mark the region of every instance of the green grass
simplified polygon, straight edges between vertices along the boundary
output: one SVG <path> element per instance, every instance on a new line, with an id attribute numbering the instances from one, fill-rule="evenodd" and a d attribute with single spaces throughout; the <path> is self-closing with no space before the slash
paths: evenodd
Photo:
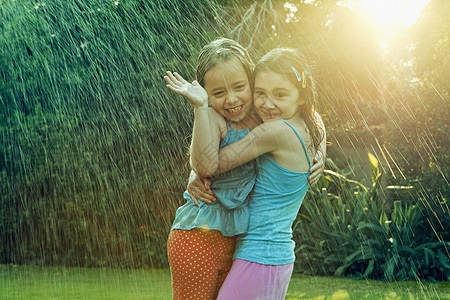
<path id="1" fill-rule="evenodd" d="M 43 299 L 47 300 L 56 299 L 102 299 L 163 300 L 171 298 L 171 289 L 170 274 L 169 270 L 149 269 L 98 269 L 78 268 L 19 266 L 0 266 L 0 299 Z"/>
<path id="2" fill-rule="evenodd" d="M 406 299 L 410 300 L 423 299 L 450 299 L 450 283 L 429 283 L 408 281 L 388 283 L 380 281 L 368 280 L 357 280 L 333 277 L 310 277 L 298 275 L 293 275 L 290 284 L 286 300 L 302 299 L 327 300 L 356 299 L 354 300 L 366 299 L 401 300 Z"/>
<path id="3" fill-rule="evenodd" d="M 91 300 L 98 299 L 164 300 L 171 299 L 170 274 L 169 270 L 149 269 L 128 270 L 124 269 L 99 269 L 27 266 L 0 265 L 0 299 L 87 299 Z M 410 282 L 386 283 L 375 281 L 368 281 L 323 277 L 310 277 L 294 275 L 292 279 L 286 300 L 299 299 L 313 299 L 317 300 L 336 299 L 449 299 L 450 283 L 432 283 Z"/>

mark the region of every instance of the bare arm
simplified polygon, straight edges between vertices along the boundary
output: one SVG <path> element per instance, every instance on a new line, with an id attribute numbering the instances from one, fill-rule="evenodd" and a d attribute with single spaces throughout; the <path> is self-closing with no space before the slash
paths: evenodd
<path id="1" fill-rule="evenodd" d="M 218 124 L 214 120 L 215 114 L 217 114 L 211 107 L 194 109 L 194 124 L 190 152 L 190 160 L 191 166 L 201 177 L 209 177 L 206 175 L 217 169 L 218 161 L 218 155 L 220 140 L 220 132 Z"/>
<path id="2" fill-rule="evenodd" d="M 272 142 L 275 140 L 278 133 L 276 127 L 269 123 L 265 123 L 260 125 L 254 129 L 246 136 L 243 139 L 224 148 L 219 151 L 218 160 L 218 167 L 216 171 L 208 176 L 219 174 L 232 169 L 248 162 L 263 154 L 276 150 L 276 143 Z"/>
<path id="3" fill-rule="evenodd" d="M 194 108 L 194 123 L 191 146 L 191 164 L 198 174 L 203 176 L 217 169 L 218 159 L 218 151 L 220 140 L 220 132 L 218 124 L 214 118 L 218 118 L 216 113 L 213 109 L 208 107 L 208 97 L 207 93 L 201 85 L 196 81 L 189 83 L 180 74 L 168 72 L 164 78 L 167 83 L 167 87 L 172 91 L 184 97 Z"/>

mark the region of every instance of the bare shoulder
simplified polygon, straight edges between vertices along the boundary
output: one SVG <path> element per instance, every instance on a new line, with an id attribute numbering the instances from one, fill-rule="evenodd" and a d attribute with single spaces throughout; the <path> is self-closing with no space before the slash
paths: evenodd
<path id="1" fill-rule="evenodd" d="M 301 137 L 309 137 L 306 131 L 306 127 L 303 123 L 297 124 L 297 122 L 286 122 L 282 120 L 274 120 L 274 121 L 263 123 L 256 128 L 261 132 L 263 132 L 279 139 L 296 133 L 291 129 L 294 128 L 298 132 Z"/>
<path id="2" fill-rule="evenodd" d="M 277 120 L 277 126 L 278 128 L 276 134 L 277 134 L 277 138 L 280 142 L 284 140 L 289 144 L 291 144 L 293 139 L 297 141 L 297 134 L 306 145 L 312 144 L 312 138 L 308 132 L 307 127 L 303 120 L 298 119 L 296 120 L 290 120 L 289 122 L 285 122 L 281 120 Z"/>
<path id="3" fill-rule="evenodd" d="M 227 124 L 223 116 L 218 113 L 214 108 L 210 107 L 209 108 L 209 115 L 210 115 L 213 126 L 214 126 L 219 130 L 221 135 L 221 139 L 225 136 L 228 130 Z"/>
<path id="4" fill-rule="evenodd" d="M 285 129 L 285 123 L 281 120 L 273 120 L 275 121 L 266 122 L 259 125 L 253 129 L 253 132 L 260 134 L 265 134 L 273 136 L 275 136 L 282 133 Z"/>

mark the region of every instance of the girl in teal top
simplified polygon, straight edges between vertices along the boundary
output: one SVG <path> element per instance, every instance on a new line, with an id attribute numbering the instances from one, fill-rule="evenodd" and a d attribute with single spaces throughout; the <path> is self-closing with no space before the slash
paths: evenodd
<path id="1" fill-rule="evenodd" d="M 238 237 L 237 247 L 232 268 L 219 293 L 218 299 L 269 299 L 284 299 L 293 268 L 294 256 L 294 245 L 291 226 L 296 217 L 301 204 L 308 188 L 308 176 L 311 165 L 309 157 L 314 157 L 324 137 L 324 133 L 318 124 L 320 120 L 314 109 L 316 95 L 313 81 L 307 70 L 307 66 L 301 54 L 293 49 L 274 49 L 264 56 L 257 64 L 254 74 L 254 107 L 264 123 L 252 130 L 248 135 L 238 142 L 221 149 L 218 153 L 217 162 L 210 165 L 217 166 L 215 170 L 201 174 L 205 176 L 218 174 L 257 158 L 257 178 L 254 190 L 249 204 L 250 216 L 248 232 Z M 199 116 L 197 121 L 205 124 L 209 122 L 206 116 Z"/>
<path id="2" fill-rule="evenodd" d="M 200 228 L 208 230 L 219 230 L 223 236 L 233 236 L 247 232 L 249 218 L 248 197 L 254 186 L 256 179 L 255 161 L 251 161 L 233 169 L 213 177 L 211 188 L 215 193 L 217 201 L 210 204 L 200 201 L 198 207 L 186 190 L 183 196 L 187 202 L 177 210 L 175 219 L 172 226 L 172 230 L 177 229 L 190 230 L 196 228 Z M 230 123 L 227 120 L 228 132 L 225 137 L 220 143 L 219 150 L 229 145 L 240 140 L 250 132 L 249 128 L 240 130 L 232 128 Z"/>
<path id="3" fill-rule="evenodd" d="M 183 195 L 186 203 L 178 209 L 167 242 L 168 259 L 171 271 L 173 299 L 181 300 L 192 299 L 215 299 L 222 283 L 231 267 L 232 257 L 235 247 L 236 235 L 246 232 L 248 228 L 249 212 L 249 194 L 253 188 L 256 178 L 254 161 L 249 161 L 237 168 L 213 177 L 212 187 L 218 200 L 210 204 L 200 203 L 187 192 Z M 165 79 L 170 90 L 183 96 L 194 95 L 194 120 L 193 134 L 190 155 L 192 165 L 198 172 L 206 172 L 218 166 L 210 163 L 217 160 L 217 150 L 240 140 L 262 121 L 253 112 L 252 94 L 249 79 L 253 66 L 246 50 L 238 43 L 229 39 L 218 39 L 205 46 L 198 57 L 197 68 L 197 81 L 189 83 L 176 73 L 167 72 Z M 208 123 L 204 124 L 196 120 L 208 117 Z M 197 105 L 198 98 L 203 101 Z"/>

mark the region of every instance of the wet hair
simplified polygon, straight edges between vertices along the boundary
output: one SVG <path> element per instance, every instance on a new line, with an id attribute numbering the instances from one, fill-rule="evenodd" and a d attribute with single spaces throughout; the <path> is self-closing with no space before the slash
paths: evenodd
<path id="1" fill-rule="evenodd" d="M 311 74 L 312 69 L 305 56 L 298 50 L 287 48 L 275 48 L 263 56 L 256 65 L 251 79 L 253 84 L 257 73 L 265 70 L 269 70 L 279 74 L 282 74 L 297 87 L 299 91 L 299 95 L 305 102 L 300 108 L 300 117 L 304 120 L 307 127 L 307 130 L 312 139 L 314 150 L 317 151 L 323 138 L 323 131 L 318 124 L 315 114 L 316 112 L 315 107 L 317 99 L 317 92 L 315 82 Z M 301 75 L 301 81 L 298 80 Z"/>
<path id="2" fill-rule="evenodd" d="M 203 47 L 197 59 L 196 71 L 197 75 L 197 80 L 201 86 L 205 87 L 205 76 L 208 71 L 215 66 L 233 59 L 236 58 L 240 61 L 246 73 L 249 83 L 250 83 L 254 65 L 246 49 L 236 41 L 226 38 L 219 38 L 209 43 Z M 189 165 L 189 158 L 188 160 L 185 165 Z M 189 151 L 189 156 L 190 158 L 190 149 Z"/>
<path id="3" fill-rule="evenodd" d="M 241 63 L 246 73 L 250 82 L 250 80 L 254 65 L 246 49 L 236 41 L 226 38 L 221 38 L 211 42 L 202 48 L 197 60 L 196 70 L 197 72 L 197 81 L 203 86 L 205 85 L 204 78 L 208 70 L 221 63 L 226 62 L 236 57 Z"/>

